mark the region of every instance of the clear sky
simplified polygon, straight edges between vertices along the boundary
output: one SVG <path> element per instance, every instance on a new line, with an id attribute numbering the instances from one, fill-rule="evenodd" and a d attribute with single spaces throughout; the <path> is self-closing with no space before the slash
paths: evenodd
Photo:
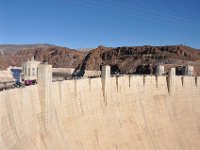
<path id="1" fill-rule="evenodd" d="M 196 48 L 200 48 L 200 0 L 0 0 L 0 44 L 22 44 L 45 43 L 54 44 L 74 48 L 80 48 L 87 47 L 91 48 L 96 47 L 99 45 L 112 46 L 124 46 L 147 45 L 164 45 L 185 44 Z"/>

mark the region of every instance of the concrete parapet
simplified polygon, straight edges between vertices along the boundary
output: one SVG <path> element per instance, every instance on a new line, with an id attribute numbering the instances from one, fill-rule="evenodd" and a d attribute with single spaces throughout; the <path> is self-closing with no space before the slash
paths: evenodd
<path id="1" fill-rule="evenodd" d="M 130 77 L 127 75 L 126 75 L 122 77 L 116 77 L 117 91 L 120 92 L 121 92 L 123 88 L 129 89 L 130 88 L 126 88 L 130 86 Z"/>
<path id="2" fill-rule="evenodd" d="M 144 86 L 144 81 L 143 83 L 144 76 L 142 75 L 131 75 L 130 78 L 130 87 L 140 86 Z"/>
<path id="3" fill-rule="evenodd" d="M 91 91 L 95 91 L 97 89 L 102 88 L 101 78 L 90 78 L 89 81 L 90 85 L 90 89 Z"/>
<path id="4" fill-rule="evenodd" d="M 168 94 L 167 81 L 167 76 L 157 76 L 156 79 L 156 86 L 158 90 L 155 91 L 158 93 L 160 93 L 158 92 L 163 93 L 167 95 Z"/>
<path id="5" fill-rule="evenodd" d="M 89 84 L 90 86 L 89 80 L 91 79 L 87 78 L 83 78 L 85 79 L 81 79 L 75 80 L 76 91 L 78 91 L 76 92 L 86 90 L 90 91 L 90 90 L 89 86 L 90 88 Z M 78 94 L 77 92 L 76 95 Z"/>
<path id="6" fill-rule="evenodd" d="M 41 108 L 43 112 L 43 118 L 45 122 L 44 124 L 45 124 L 46 129 L 48 129 L 48 125 L 51 117 L 50 118 L 50 113 L 47 113 L 51 111 L 51 94 L 52 90 L 51 92 L 52 83 L 52 66 L 50 65 L 43 64 L 39 64 L 38 67 L 38 90 L 41 102 Z"/>
<path id="7" fill-rule="evenodd" d="M 155 85 L 156 87 L 156 81 L 157 83 L 156 78 L 156 76 L 146 75 L 143 77 L 144 82 L 143 80 L 145 86 L 146 85 Z"/>
<path id="8" fill-rule="evenodd" d="M 189 87 L 190 86 L 195 87 L 196 85 L 195 77 L 189 76 L 183 76 L 182 79 L 182 83 L 184 87 Z"/>

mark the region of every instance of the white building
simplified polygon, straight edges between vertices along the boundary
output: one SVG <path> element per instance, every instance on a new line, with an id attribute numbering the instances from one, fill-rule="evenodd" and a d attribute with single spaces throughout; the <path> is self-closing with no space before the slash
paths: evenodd
<path id="1" fill-rule="evenodd" d="M 156 66 L 156 75 L 159 76 L 163 75 L 165 73 L 164 68 L 164 66 L 160 64 Z"/>
<path id="2" fill-rule="evenodd" d="M 32 57 L 31 60 L 29 60 L 23 64 L 22 65 L 22 79 L 25 80 L 37 80 L 37 75 L 38 65 L 42 62 L 34 60 L 34 57 Z"/>
<path id="3" fill-rule="evenodd" d="M 194 74 L 194 67 L 189 65 L 188 65 L 184 67 L 183 71 L 183 75 L 189 76 L 193 76 Z"/>

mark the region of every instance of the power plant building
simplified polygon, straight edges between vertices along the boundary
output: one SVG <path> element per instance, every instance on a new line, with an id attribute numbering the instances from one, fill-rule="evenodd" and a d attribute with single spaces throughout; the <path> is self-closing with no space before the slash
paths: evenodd
<path id="1" fill-rule="evenodd" d="M 37 75 L 38 65 L 42 62 L 34 60 L 34 57 L 32 57 L 31 60 L 29 60 L 23 64 L 22 65 L 22 79 L 25 80 L 35 80 L 37 79 Z"/>

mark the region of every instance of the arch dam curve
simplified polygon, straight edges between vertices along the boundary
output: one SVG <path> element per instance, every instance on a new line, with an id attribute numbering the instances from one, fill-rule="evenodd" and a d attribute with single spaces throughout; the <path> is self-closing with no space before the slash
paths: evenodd
<path id="1" fill-rule="evenodd" d="M 200 78 L 175 76 L 169 80 L 166 76 L 124 76 L 122 77 L 111 77 L 105 82 L 100 78 L 89 79 L 69 80 L 50 83 L 49 87 L 39 87 L 41 84 L 19 89 L 14 89 L 0 92 L 0 149 L 3 150 L 200 150 Z M 103 84 L 107 84 L 106 89 Z"/>

